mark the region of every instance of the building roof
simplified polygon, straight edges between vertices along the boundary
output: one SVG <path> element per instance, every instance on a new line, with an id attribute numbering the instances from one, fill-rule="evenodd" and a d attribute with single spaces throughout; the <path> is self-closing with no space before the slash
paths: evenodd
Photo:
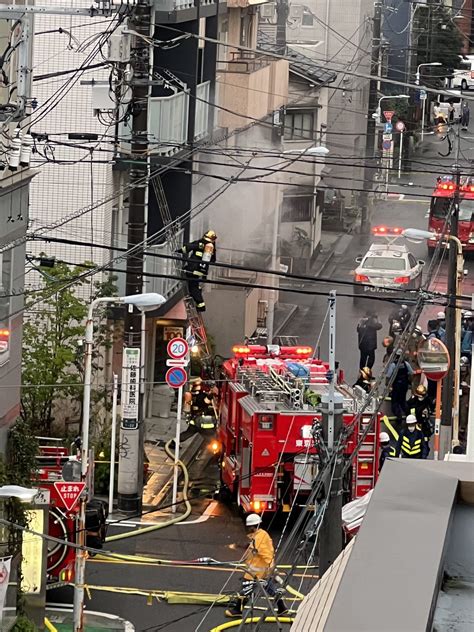
<path id="1" fill-rule="evenodd" d="M 286 46 L 286 56 L 288 59 L 290 72 L 319 85 L 323 85 L 334 82 L 337 76 L 335 72 L 327 70 L 310 57 L 299 52 L 291 46 Z M 259 30 L 258 35 L 257 48 L 262 51 L 269 53 L 278 53 L 278 48 L 271 36 Z"/>
<path id="2" fill-rule="evenodd" d="M 324 632 L 392 632 L 396 630 L 424 631 L 431 629 L 445 571 L 450 572 L 449 549 L 452 545 L 451 531 L 456 509 L 461 502 L 468 506 L 474 504 L 474 468 L 472 463 L 458 463 L 425 461 L 387 460 L 372 496 L 367 512 L 352 549 L 336 560 L 332 570 L 333 586 L 330 592 L 324 590 L 324 581 L 322 587 L 311 591 L 301 605 L 292 627 L 292 632 L 324 629 Z M 467 540 L 469 531 L 458 530 L 455 535 L 461 550 L 466 551 L 474 547 Z M 474 564 L 470 555 L 471 575 Z"/>

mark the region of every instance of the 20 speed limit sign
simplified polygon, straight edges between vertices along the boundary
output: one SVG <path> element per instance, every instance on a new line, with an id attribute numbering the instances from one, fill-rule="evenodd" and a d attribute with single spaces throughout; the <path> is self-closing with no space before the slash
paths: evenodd
<path id="1" fill-rule="evenodd" d="M 188 354 L 189 350 L 189 346 L 187 342 L 184 338 L 177 337 L 169 341 L 167 347 L 167 352 L 170 357 L 174 359 L 179 359 L 184 358 Z"/>

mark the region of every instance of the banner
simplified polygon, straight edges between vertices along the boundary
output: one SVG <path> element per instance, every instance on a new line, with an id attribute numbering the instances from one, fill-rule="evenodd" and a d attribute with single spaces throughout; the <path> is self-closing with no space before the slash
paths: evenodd
<path id="1" fill-rule="evenodd" d="M 0 622 L 3 618 L 6 597 L 9 581 L 11 565 L 11 557 L 0 559 Z"/>

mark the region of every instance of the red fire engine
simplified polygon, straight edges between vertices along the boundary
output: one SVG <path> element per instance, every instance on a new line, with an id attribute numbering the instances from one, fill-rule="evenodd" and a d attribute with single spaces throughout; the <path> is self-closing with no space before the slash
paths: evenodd
<path id="1" fill-rule="evenodd" d="M 445 176 L 438 179 L 436 187 L 432 195 L 430 205 L 428 226 L 429 230 L 436 233 L 440 233 L 446 229 L 445 224 L 447 215 L 450 210 L 456 188 L 456 184 L 453 176 Z M 474 250 L 474 179 L 469 177 L 465 177 L 461 179 L 459 215 L 458 232 L 459 238 L 463 245 L 463 252 Z M 434 238 L 428 241 L 428 248 L 431 253 L 435 249 L 437 240 Z"/>
<path id="2" fill-rule="evenodd" d="M 80 470 L 80 466 L 75 455 L 71 455 L 70 450 L 62 445 L 62 440 L 58 439 L 39 437 L 40 446 L 37 458 L 38 468 L 34 476 L 34 484 L 40 488 L 49 490 L 50 494 L 49 523 L 49 535 L 61 540 L 61 542 L 49 541 L 48 546 L 47 575 L 49 583 L 68 582 L 73 582 L 76 551 L 70 544 L 76 544 L 78 540 L 77 527 L 77 520 L 79 508 L 79 502 L 70 511 L 66 507 L 54 484 L 63 480 L 67 468 L 74 478 Z M 88 502 L 86 511 L 87 545 L 94 548 L 101 548 L 101 543 L 105 540 L 106 517 L 105 504 L 100 501 L 93 500 Z"/>
<path id="3" fill-rule="evenodd" d="M 264 512 L 289 511 L 294 503 L 303 505 L 310 492 L 312 484 L 318 470 L 318 457 L 312 436 L 313 420 L 322 418 L 315 406 L 328 388 L 327 374 L 328 364 L 313 358 L 311 347 L 289 347 L 241 345 L 233 348 L 234 356 L 223 364 L 220 411 L 218 432 L 222 448 L 221 481 L 244 511 Z M 374 487 L 378 474 L 378 458 L 380 415 L 376 415 L 376 422 L 367 434 L 356 456 L 348 478 L 345 482 L 348 500 L 358 498 Z M 352 424 L 360 411 L 365 394 L 339 382 L 336 387 L 344 399 L 343 424 Z M 350 455 L 362 434 L 371 422 L 374 409 L 367 409 L 355 426 L 345 448 L 345 454 Z"/>

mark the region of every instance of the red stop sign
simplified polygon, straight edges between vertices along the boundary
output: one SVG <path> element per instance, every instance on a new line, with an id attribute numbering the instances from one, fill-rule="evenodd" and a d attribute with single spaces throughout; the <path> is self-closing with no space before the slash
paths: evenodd
<path id="1" fill-rule="evenodd" d="M 418 350 L 417 355 L 418 363 L 420 367 L 425 374 L 427 378 L 433 381 L 439 381 L 443 379 L 448 372 L 450 365 L 450 356 L 447 348 L 442 341 L 436 338 L 431 338 L 424 341 Z"/>

